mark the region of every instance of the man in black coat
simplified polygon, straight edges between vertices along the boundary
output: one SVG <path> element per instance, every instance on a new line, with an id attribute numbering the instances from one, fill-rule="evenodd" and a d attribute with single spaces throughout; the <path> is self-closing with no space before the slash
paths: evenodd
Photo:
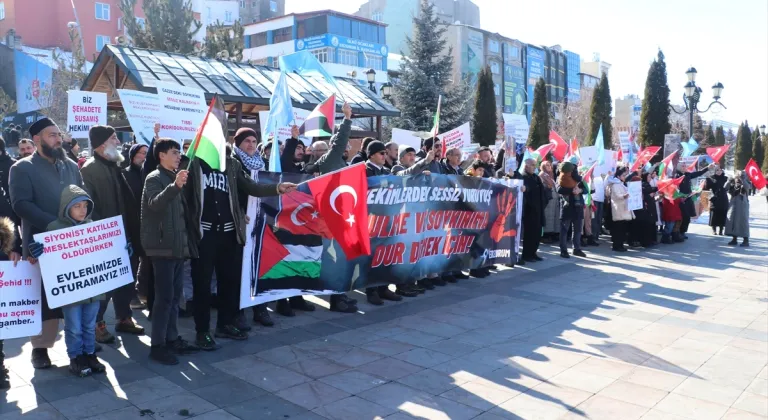
<path id="1" fill-rule="evenodd" d="M 533 262 L 542 261 L 543 259 L 537 255 L 541 239 L 542 229 L 545 224 L 544 210 L 547 204 L 546 198 L 544 192 L 544 186 L 539 176 L 535 174 L 536 161 L 533 159 L 524 160 L 525 168 L 525 173 L 522 177 L 524 186 L 523 193 L 524 193 L 522 222 L 523 228 L 523 259 L 527 262 Z"/>
<path id="2" fill-rule="evenodd" d="M 679 193 L 687 195 L 691 194 L 692 190 L 691 180 L 698 178 L 705 174 L 712 168 L 714 168 L 714 163 L 699 171 L 693 172 L 685 172 L 686 169 L 684 164 L 679 163 L 678 168 L 675 174 L 676 179 L 682 176 L 684 177 L 679 186 Z M 695 205 L 692 198 L 688 197 L 681 204 L 682 222 L 680 232 L 684 240 L 688 238 L 686 234 L 689 227 L 691 218 L 696 216 L 696 212 Z"/>
<path id="3" fill-rule="evenodd" d="M 299 127 L 294 125 L 291 130 L 291 137 L 285 141 L 285 146 L 281 153 L 280 159 L 281 167 L 281 171 L 285 173 L 304 173 L 304 166 L 305 146 L 302 141 L 298 139 L 299 135 Z"/>
<path id="4" fill-rule="evenodd" d="M 350 165 L 353 165 L 359 163 L 367 162 L 369 157 L 367 153 L 367 150 L 370 143 L 377 140 L 371 137 L 367 137 L 363 139 L 361 148 L 355 155 L 351 160 Z"/>
<path id="5" fill-rule="evenodd" d="M 131 193 L 133 203 L 136 203 L 140 207 L 144 183 L 141 173 L 142 167 L 147 157 L 148 146 L 144 144 L 133 144 L 129 150 L 128 155 L 128 165 L 123 171 L 124 177 Z M 145 302 L 149 293 L 148 287 L 150 282 L 149 278 L 152 274 L 151 262 L 144 254 L 139 240 L 132 243 L 133 249 L 133 257 L 131 258 L 133 270 L 137 277 L 136 290 L 139 296 L 138 302 L 135 300 L 131 302 L 131 309 L 142 309 L 146 308 Z M 138 228 L 140 225 L 140 212 L 136 211 L 126 215 L 127 218 L 132 220 L 127 224 Z"/>
<path id="6" fill-rule="evenodd" d="M 366 150 L 368 158 L 366 162 L 366 176 L 369 177 L 386 175 L 390 175 L 390 170 L 384 167 L 386 161 L 387 151 L 385 146 L 382 142 L 374 140 L 369 143 Z M 378 306 L 383 304 L 383 299 L 393 301 L 401 301 L 402 297 L 389 290 L 388 284 L 376 287 L 370 287 L 366 288 L 366 294 L 368 302 Z"/>

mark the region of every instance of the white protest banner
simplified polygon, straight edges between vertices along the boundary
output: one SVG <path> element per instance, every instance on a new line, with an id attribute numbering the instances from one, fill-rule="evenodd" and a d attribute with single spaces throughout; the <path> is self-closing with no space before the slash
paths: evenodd
<path id="1" fill-rule="evenodd" d="M 630 146 L 630 141 L 629 132 L 622 131 L 617 134 L 619 135 L 620 149 L 622 152 L 622 162 L 629 162 L 630 149 L 631 145 Z"/>
<path id="2" fill-rule="evenodd" d="M 526 115 L 512 114 L 508 114 L 504 113 L 503 116 L 505 137 L 513 137 L 516 144 L 523 144 L 527 142 L 529 131 L 529 124 Z"/>
<path id="3" fill-rule="evenodd" d="M 40 256 L 39 261 L 47 301 L 50 308 L 57 308 L 108 292 L 133 281 L 133 277 L 126 245 L 126 239 L 122 215 L 73 227 L 34 235 L 34 241 L 43 244 L 45 252 Z"/>
<path id="4" fill-rule="evenodd" d="M 68 91 L 68 104 L 67 127 L 66 131 L 74 138 L 88 138 L 90 128 L 95 125 L 107 125 L 107 97 L 106 93 L 96 92 L 72 91 Z"/>
<path id="5" fill-rule="evenodd" d="M 0 265 L 0 340 L 39 335 L 42 329 L 41 310 L 41 304 L 40 271 L 37 265 L 33 265 L 26 261 L 20 261 L 15 267 L 12 261 L 2 261 Z"/>
<path id="6" fill-rule="evenodd" d="M 579 147 L 579 153 L 581 160 L 581 165 L 589 168 L 598 160 L 598 153 L 597 146 Z M 604 154 L 605 160 L 604 164 L 595 167 L 594 174 L 596 176 L 601 176 L 611 171 L 614 171 L 616 164 L 614 151 L 609 150 L 605 150 Z"/>
<path id="7" fill-rule="evenodd" d="M 125 89 L 118 89 L 117 91 L 134 135 L 139 143 L 150 144 L 154 135 L 154 127 L 155 123 L 159 123 L 161 118 L 160 106 L 157 94 Z"/>
<path id="8" fill-rule="evenodd" d="M 453 148 L 462 148 L 466 145 L 470 144 L 471 140 L 470 127 L 470 123 L 468 122 L 456 128 L 447 132 L 438 135 L 439 140 L 446 142 L 446 149 Z"/>
<path id="9" fill-rule="evenodd" d="M 628 202 L 629 210 L 639 210 L 643 208 L 642 185 L 641 181 L 635 181 L 631 182 L 628 182 L 627 185 L 629 195 Z"/>
<path id="10" fill-rule="evenodd" d="M 405 145 L 412 147 L 417 151 L 419 151 L 421 147 L 421 143 L 422 139 L 416 136 L 415 132 L 401 129 L 397 128 L 392 128 L 392 141 L 396 143 L 400 146 Z"/>
<path id="11" fill-rule="evenodd" d="M 193 139 L 207 112 L 208 108 L 203 91 L 199 89 L 191 88 L 172 83 L 156 82 L 160 112 L 161 136 L 173 138 L 183 144 L 183 140 Z"/>
<path id="12" fill-rule="evenodd" d="M 294 118 L 293 124 L 294 124 L 300 128 L 311 112 L 303 109 L 293 108 Z M 261 124 L 262 135 L 262 139 L 267 139 L 266 127 L 269 111 L 259 111 L 259 120 Z M 278 141 L 284 141 L 291 138 L 291 126 L 286 126 L 284 127 L 279 127 L 277 131 Z M 299 140 L 303 142 L 305 146 L 311 145 L 313 139 L 303 136 L 299 136 Z"/>

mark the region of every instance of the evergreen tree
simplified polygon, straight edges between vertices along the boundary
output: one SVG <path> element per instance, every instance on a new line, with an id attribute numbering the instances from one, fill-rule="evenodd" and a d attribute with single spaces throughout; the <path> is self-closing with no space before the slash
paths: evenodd
<path id="1" fill-rule="evenodd" d="M 746 165 L 752 156 L 752 134 L 747 122 L 746 122 L 740 126 L 737 134 L 735 158 L 734 164 L 736 170 L 742 170 Z"/>
<path id="2" fill-rule="evenodd" d="M 707 129 L 705 133 L 703 142 L 699 142 L 701 148 L 708 147 L 710 147 L 716 143 L 715 133 L 713 129 L 711 124 L 707 126 Z"/>
<path id="3" fill-rule="evenodd" d="M 705 133 L 703 120 L 698 114 L 694 114 L 693 129 L 693 137 L 696 142 L 700 143 L 705 140 L 706 133 Z M 688 140 L 688 138 L 683 138 L 684 142 Z"/>
<path id="4" fill-rule="evenodd" d="M 722 126 L 718 126 L 715 132 L 715 141 L 709 147 L 713 147 L 724 146 L 726 143 L 725 133 Z M 719 162 L 715 162 L 722 168 L 725 168 L 725 162 L 726 158 L 725 155 Z"/>
<path id="5" fill-rule="evenodd" d="M 143 10 L 146 17 L 143 27 L 137 22 L 134 11 L 138 0 L 120 0 L 119 7 L 123 14 L 123 23 L 135 46 L 139 48 L 153 49 L 182 54 L 191 54 L 195 52 L 195 42 L 193 37 L 202 28 L 202 23 L 196 20 L 193 13 L 191 0 L 143 0 Z"/>
<path id="6" fill-rule="evenodd" d="M 2 87 L 0 87 L 0 121 L 2 121 L 5 116 L 12 113 L 16 111 L 17 107 L 16 103 L 13 98 L 4 91 Z"/>
<path id="7" fill-rule="evenodd" d="M 531 117 L 528 141 L 526 145 L 535 149 L 541 146 L 549 143 L 550 122 L 549 121 L 549 109 L 547 99 L 546 81 L 540 77 L 535 86 L 533 107 Z"/>
<path id="8" fill-rule="evenodd" d="M 472 140 L 484 146 L 490 146 L 495 144 L 497 128 L 497 117 L 496 102 L 491 70 L 488 65 L 480 71 L 476 88 L 474 111 L 472 121 Z"/>
<path id="9" fill-rule="evenodd" d="M 764 155 L 763 145 L 760 134 L 759 127 L 755 127 L 755 129 L 752 133 L 752 159 L 754 159 L 758 166 L 762 168 Z"/>
<path id="10" fill-rule="evenodd" d="M 762 165 L 761 169 L 764 174 L 768 174 L 768 135 L 763 135 L 763 152 L 764 152 Z"/>
<path id="11" fill-rule="evenodd" d="M 670 115 L 670 102 L 669 98 L 670 92 L 667 81 L 666 65 L 662 51 L 659 50 L 657 58 L 650 66 L 646 82 L 642 107 L 639 132 L 640 136 L 640 140 L 643 147 L 652 146 L 664 146 L 664 136 L 671 132 Z M 663 157 L 658 154 L 654 157 L 653 162 L 659 162 Z"/>
<path id="12" fill-rule="evenodd" d="M 729 144 L 729 149 L 726 154 L 725 157 L 726 162 L 726 166 L 732 168 L 734 163 L 736 151 L 736 143 L 737 137 L 734 133 L 732 129 L 729 129 L 725 135 L 725 144 Z"/>
<path id="13" fill-rule="evenodd" d="M 410 52 L 408 58 L 401 61 L 399 81 L 394 85 L 394 101 L 401 112 L 401 117 L 393 119 L 393 125 L 424 132 L 432 127 L 439 96 L 443 95 L 441 106 L 440 132 L 444 132 L 470 121 L 472 93 L 468 83 L 462 80 L 451 85 L 453 62 L 452 48 L 448 47 L 445 37 L 446 28 L 436 16 L 433 4 L 426 0 L 422 0 L 418 16 L 413 19 L 414 27 L 414 37 L 406 39 Z"/>
<path id="14" fill-rule="evenodd" d="M 585 145 L 593 145 L 601 126 L 603 131 L 604 146 L 606 150 L 612 150 L 612 135 L 613 133 L 611 120 L 612 104 L 612 100 L 610 94 L 610 89 L 606 73 L 603 73 L 601 79 L 594 92 L 590 111 L 591 115 L 590 126 L 590 135 L 585 141 Z"/>
<path id="15" fill-rule="evenodd" d="M 215 24 L 207 26 L 206 31 L 206 36 L 204 39 L 204 47 L 205 55 L 210 58 L 216 58 L 218 53 L 226 51 L 231 60 L 238 61 L 242 61 L 244 45 L 244 28 L 238 19 L 232 26 L 225 25 L 217 20 Z"/>

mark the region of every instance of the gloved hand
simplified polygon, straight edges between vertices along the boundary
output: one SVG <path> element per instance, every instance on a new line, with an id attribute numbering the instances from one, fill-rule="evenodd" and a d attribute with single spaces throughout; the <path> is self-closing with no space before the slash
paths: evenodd
<path id="1" fill-rule="evenodd" d="M 38 242 L 31 242 L 28 246 L 29 251 L 32 257 L 37 259 L 38 258 L 45 252 L 44 247 L 44 245 Z"/>
<path id="2" fill-rule="evenodd" d="M 129 242 L 127 242 L 125 248 L 127 250 L 129 257 L 132 257 L 134 252 L 133 249 L 132 244 Z"/>

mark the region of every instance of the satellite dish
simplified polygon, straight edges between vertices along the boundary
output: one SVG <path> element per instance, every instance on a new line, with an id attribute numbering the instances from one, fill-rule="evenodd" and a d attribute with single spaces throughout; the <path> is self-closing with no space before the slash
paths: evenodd
<path id="1" fill-rule="evenodd" d="M 222 57 L 222 52 L 217 52 L 215 56 L 216 59 L 221 59 Z"/>
<path id="2" fill-rule="evenodd" d="M 115 38 L 115 44 L 119 45 L 120 46 L 125 46 L 128 44 L 128 40 L 127 39 L 124 35 L 120 35 L 116 37 Z"/>
<path id="3" fill-rule="evenodd" d="M 220 52 L 221 56 L 221 59 L 226 60 L 230 57 L 229 52 L 225 50 Z"/>
<path id="4" fill-rule="evenodd" d="M 194 46 L 194 50 L 197 54 L 198 53 L 202 51 L 202 47 L 201 47 L 200 43 L 195 43 Z"/>

